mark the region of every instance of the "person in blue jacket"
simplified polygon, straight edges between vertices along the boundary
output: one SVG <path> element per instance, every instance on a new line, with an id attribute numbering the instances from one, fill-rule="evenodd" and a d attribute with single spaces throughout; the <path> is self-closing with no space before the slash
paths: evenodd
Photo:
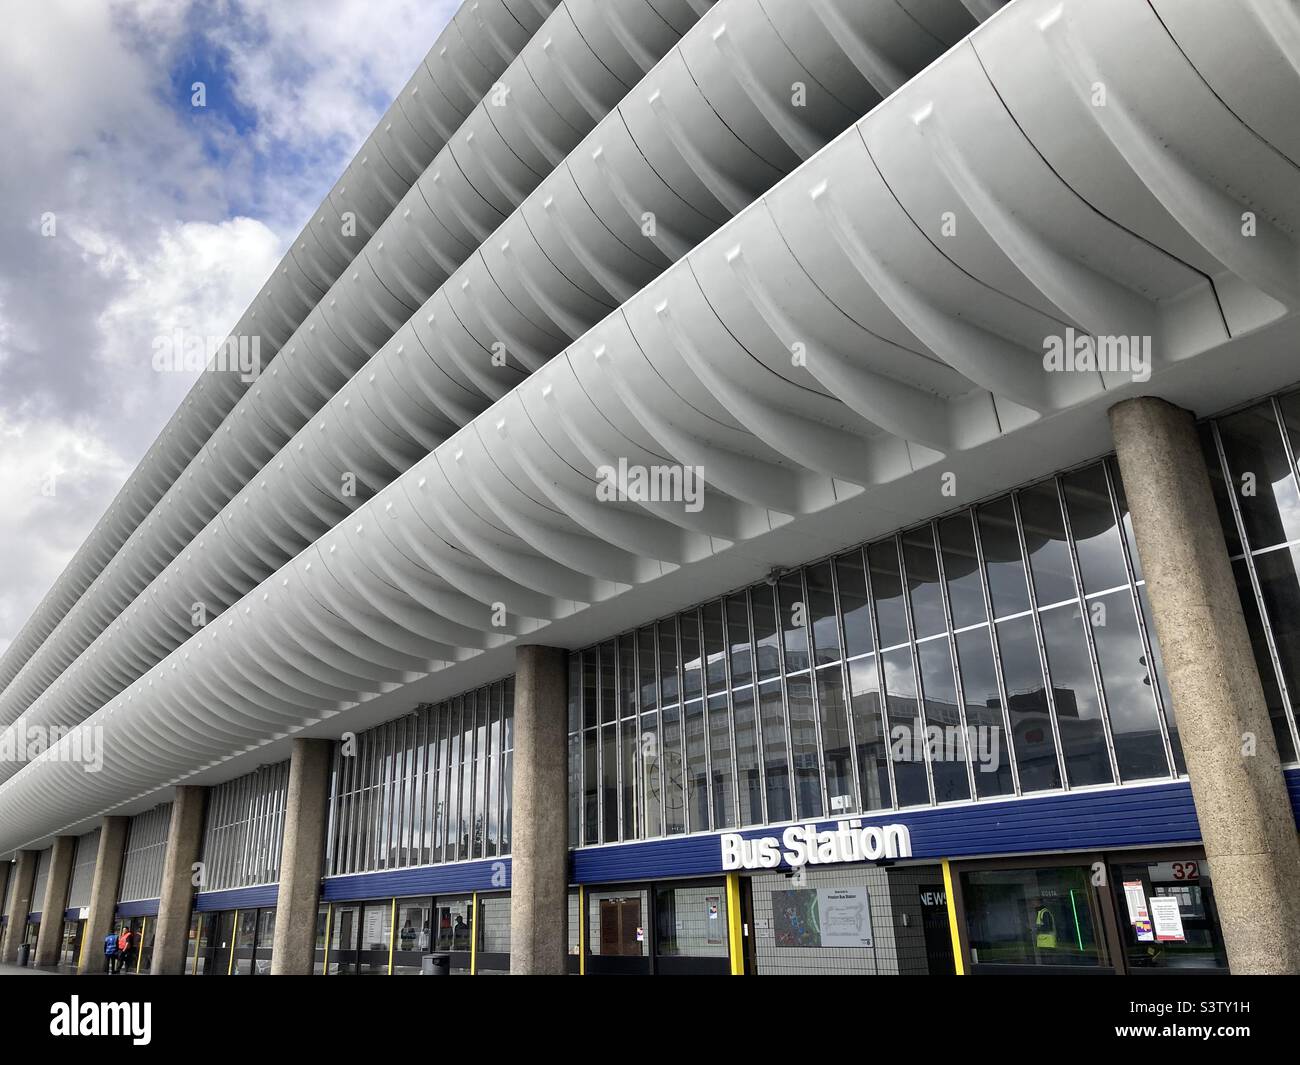
<path id="1" fill-rule="evenodd" d="M 105 974 L 113 974 L 117 972 L 119 958 L 118 953 L 118 935 L 114 930 L 104 937 L 103 946 L 105 961 Z"/>

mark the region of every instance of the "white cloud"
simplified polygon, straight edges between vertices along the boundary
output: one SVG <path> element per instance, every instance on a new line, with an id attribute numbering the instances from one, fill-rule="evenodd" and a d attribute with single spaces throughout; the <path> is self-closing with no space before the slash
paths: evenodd
<path id="1" fill-rule="evenodd" d="M 0 513 L 0 653 L 18 631 L 184 395 L 191 377 L 152 371 L 152 340 L 177 328 L 222 337 L 234 326 L 290 241 L 452 15 L 456 0 L 324 0 L 310 4 L 271 0 L 108 0 L 10 0 L 0 53 L 0 142 L 8 147 L 0 175 L 0 482 L 9 491 Z M 198 117 L 188 109 L 189 79 L 172 77 L 197 62 L 222 71 L 253 128 L 236 127 L 217 107 Z M 41 235 L 42 213 L 56 215 L 56 235 Z M 42 478 L 56 470 L 54 496 L 42 495 Z"/>

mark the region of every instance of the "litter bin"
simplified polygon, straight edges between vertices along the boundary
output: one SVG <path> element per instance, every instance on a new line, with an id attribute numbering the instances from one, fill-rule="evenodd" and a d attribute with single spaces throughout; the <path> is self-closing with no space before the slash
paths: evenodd
<path id="1" fill-rule="evenodd" d="M 25 967 L 29 965 L 31 950 L 31 946 L 28 942 L 20 945 L 18 952 L 17 960 L 18 966 Z"/>
<path id="2" fill-rule="evenodd" d="M 421 975 L 450 975 L 450 955 L 446 953 L 436 953 L 421 956 Z"/>

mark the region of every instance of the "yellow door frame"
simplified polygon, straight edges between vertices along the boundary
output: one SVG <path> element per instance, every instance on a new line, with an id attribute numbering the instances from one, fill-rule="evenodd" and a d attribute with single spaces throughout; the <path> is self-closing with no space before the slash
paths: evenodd
<path id="1" fill-rule="evenodd" d="M 332 922 L 332 912 L 333 908 L 332 904 L 326 904 L 326 921 L 322 975 L 327 976 L 329 972 L 328 968 L 331 938 Z"/>
<path id="2" fill-rule="evenodd" d="M 195 943 L 193 955 L 191 975 L 197 975 L 198 971 L 198 961 L 204 923 L 204 916 L 201 912 L 196 914 L 197 918 L 197 924 L 195 936 Z"/>
<path id="3" fill-rule="evenodd" d="M 954 970 L 956 975 L 966 975 L 964 954 L 962 949 L 959 922 L 950 861 L 943 858 L 942 863 L 947 914 L 954 958 Z"/>
<path id="4" fill-rule="evenodd" d="M 394 897 L 391 902 L 390 921 L 390 944 L 388 962 L 388 975 L 393 975 L 394 952 L 396 939 L 396 898 Z"/>
<path id="5" fill-rule="evenodd" d="M 142 928 L 139 937 L 139 942 L 137 946 L 137 959 L 135 971 L 136 975 L 139 974 L 142 962 L 143 950 L 143 946 L 147 934 L 148 920 L 148 915 L 142 917 Z"/>
<path id="6" fill-rule="evenodd" d="M 730 968 L 730 975 L 744 975 L 744 949 L 740 899 L 740 874 L 734 872 L 726 874 L 726 897 Z"/>
<path id="7" fill-rule="evenodd" d="M 470 932 L 471 936 L 470 965 L 470 975 L 477 975 L 477 950 L 479 910 L 478 891 L 472 893 L 471 906 Z"/>
<path id="8" fill-rule="evenodd" d="M 234 917 L 232 927 L 232 938 L 230 946 L 230 954 L 227 975 L 232 975 L 237 947 L 239 928 L 239 920 L 240 912 L 237 908 L 234 912 Z"/>

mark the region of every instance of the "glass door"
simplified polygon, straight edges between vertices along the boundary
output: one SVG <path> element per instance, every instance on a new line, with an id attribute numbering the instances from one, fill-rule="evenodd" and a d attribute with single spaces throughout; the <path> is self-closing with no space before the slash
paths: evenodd
<path id="1" fill-rule="evenodd" d="M 354 975 L 357 970 L 358 936 L 360 924 L 360 907 L 353 905 L 334 905 L 332 913 L 328 959 L 328 975 Z"/>
<path id="2" fill-rule="evenodd" d="M 358 972 L 362 975 L 388 975 L 390 970 L 393 905 L 391 900 L 364 904 L 360 922 L 360 944 L 358 952 Z"/>
<path id="3" fill-rule="evenodd" d="M 471 966 L 471 937 L 473 900 L 471 896 L 441 897 L 435 900 L 436 935 L 434 951 L 451 953 L 450 965 L 452 974 L 469 974 Z"/>
<path id="4" fill-rule="evenodd" d="M 421 959 L 432 950 L 433 924 L 433 900 L 429 898 L 398 900 L 397 907 L 397 940 L 394 954 L 393 971 L 394 975 L 418 975 L 421 970 Z"/>
<path id="5" fill-rule="evenodd" d="M 270 975 L 276 913 L 275 908 L 265 908 L 257 911 L 257 932 L 254 946 L 252 972 L 257 975 Z"/>
<path id="6" fill-rule="evenodd" d="M 207 933 L 207 960 L 202 970 L 208 975 L 222 976 L 230 974 L 235 947 L 236 911 L 226 911 L 207 915 L 205 922 L 205 932 L 209 926 L 212 930 Z"/>

